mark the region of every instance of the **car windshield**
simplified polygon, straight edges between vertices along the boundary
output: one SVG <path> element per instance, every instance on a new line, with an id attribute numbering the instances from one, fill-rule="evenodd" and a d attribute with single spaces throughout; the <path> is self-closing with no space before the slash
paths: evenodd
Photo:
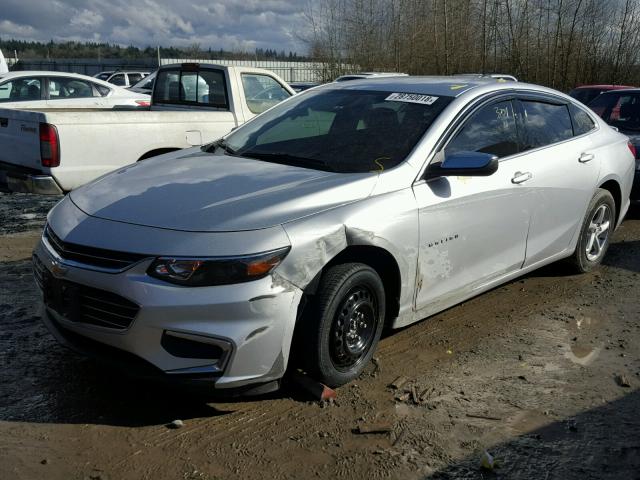
<path id="1" fill-rule="evenodd" d="M 593 100 L 589 105 L 592 110 L 602 118 L 605 122 L 622 130 L 633 131 L 640 131 L 640 92 L 623 92 L 619 93 L 609 93 L 601 95 Z"/>
<path id="2" fill-rule="evenodd" d="M 278 105 L 237 130 L 226 138 L 224 142 L 215 145 L 223 147 L 229 154 L 316 169 L 347 173 L 379 171 L 395 167 L 402 162 L 441 112 L 451 102 L 452 97 L 437 97 L 424 94 L 396 93 L 389 91 L 369 91 L 349 89 L 325 89 L 300 94 Z"/>
<path id="3" fill-rule="evenodd" d="M 95 77 L 101 80 L 106 80 L 111 76 L 113 72 L 103 72 L 98 75 Z"/>

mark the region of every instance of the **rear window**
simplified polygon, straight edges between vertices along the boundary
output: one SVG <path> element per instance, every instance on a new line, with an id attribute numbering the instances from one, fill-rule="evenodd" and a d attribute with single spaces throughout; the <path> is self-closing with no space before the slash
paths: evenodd
<path id="1" fill-rule="evenodd" d="M 573 89 L 568 95 L 586 105 L 587 104 L 602 93 L 602 90 L 598 88 L 580 88 L 578 89 Z"/>
<path id="2" fill-rule="evenodd" d="M 633 131 L 640 131 L 640 95 L 636 93 L 609 93 L 602 95 L 593 101 L 589 106 L 592 110 L 602 118 L 605 122 L 622 130 Z"/>
<path id="3" fill-rule="evenodd" d="M 176 69 L 174 70 L 162 70 L 157 75 L 153 97 L 154 103 L 177 104 L 206 106 L 224 109 L 229 109 L 224 73 L 220 70 L 205 69 L 205 70 L 187 71 Z"/>

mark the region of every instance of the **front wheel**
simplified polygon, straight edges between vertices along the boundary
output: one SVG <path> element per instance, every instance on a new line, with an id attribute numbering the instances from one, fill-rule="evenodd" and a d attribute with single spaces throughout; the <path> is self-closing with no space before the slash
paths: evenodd
<path id="1" fill-rule="evenodd" d="M 600 264 L 608 248 L 611 236 L 614 230 L 616 221 L 616 209 L 614 199 L 609 191 L 602 189 L 598 189 L 591 202 L 584 220 L 576 248 L 575 252 L 571 258 L 571 263 L 576 270 L 581 273 L 589 272 Z"/>
<path id="2" fill-rule="evenodd" d="M 352 381 L 361 373 L 373 355 L 383 329 L 385 317 L 385 297 L 384 286 L 378 274 L 368 266 L 357 262 L 332 266 L 322 277 L 317 294 L 305 309 L 307 313 L 303 317 L 301 326 L 306 334 L 301 337 L 303 344 L 299 345 L 307 371 L 323 383 L 331 387 L 336 387 Z"/>

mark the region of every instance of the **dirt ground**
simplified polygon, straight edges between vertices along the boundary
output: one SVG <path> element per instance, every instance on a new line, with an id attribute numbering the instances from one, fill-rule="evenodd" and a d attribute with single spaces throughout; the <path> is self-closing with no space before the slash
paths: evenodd
<path id="1" fill-rule="evenodd" d="M 183 393 L 121 378 L 116 372 L 74 354 L 58 345 L 39 320 L 38 294 L 31 276 L 29 257 L 52 198 L 0 194 L 0 479 L 82 479 L 375 478 L 414 479 L 438 478 L 561 479 L 640 479 L 640 209 L 635 205 L 617 234 L 601 269 L 582 276 L 568 275 L 561 265 L 550 266 L 382 339 L 377 355 L 379 369 L 372 364 L 359 380 L 338 390 L 338 401 L 324 404 L 313 401 L 292 383 L 268 397 L 210 402 Z M 499 463 L 493 472 L 480 469 L 480 457 L 486 449 Z M 377 424 L 390 429 L 387 433 L 359 434 L 357 429 Z M 410 380 L 397 391 L 388 385 L 401 375 Z M 185 422 L 180 430 L 166 427 L 175 418 Z"/>

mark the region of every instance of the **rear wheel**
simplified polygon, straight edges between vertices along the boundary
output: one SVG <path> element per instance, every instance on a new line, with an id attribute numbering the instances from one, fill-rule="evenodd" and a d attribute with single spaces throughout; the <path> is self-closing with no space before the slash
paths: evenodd
<path id="1" fill-rule="evenodd" d="M 614 199 L 609 191 L 602 189 L 598 189 L 590 204 L 585 218 L 582 227 L 576 249 L 570 261 L 575 270 L 582 273 L 591 271 L 601 263 L 610 243 L 610 238 L 615 227 L 616 211 Z"/>
<path id="2" fill-rule="evenodd" d="M 385 298 L 384 287 L 378 274 L 369 266 L 358 263 L 349 263 L 332 267 L 322 276 L 317 294 L 305 308 L 306 312 L 302 319 L 304 334 L 300 340 L 304 343 L 299 346 L 306 369 L 320 381 L 331 387 L 340 386 L 354 379 L 360 374 L 372 357 L 384 326 Z"/>

